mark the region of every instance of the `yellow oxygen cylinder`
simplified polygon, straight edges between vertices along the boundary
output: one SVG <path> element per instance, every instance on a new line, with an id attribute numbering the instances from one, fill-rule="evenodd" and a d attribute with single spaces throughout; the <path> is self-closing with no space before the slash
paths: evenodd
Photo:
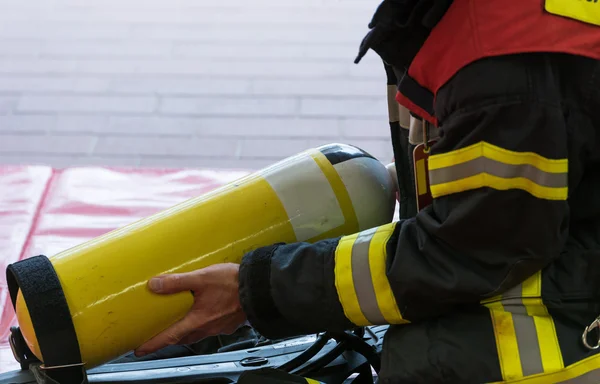
<path id="1" fill-rule="evenodd" d="M 396 202 L 395 173 L 369 154 L 353 146 L 342 144 L 331 144 L 303 152 L 201 196 L 62 252 L 49 258 L 63 292 L 69 310 L 83 362 L 87 369 L 106 363 L 134 349 L 184 316 L 193 304 L 192 294 L 156 295 L 147 289 L 147 281 L 155 275 L 186 272 L 223 262 L 239 262 L 247 251 L 279 242 L 315 241 L 354 233 L 392 221 Z M 21 332 L 28 346 L 38 359 L 44 361 L 24 296 L 19 289 L 14 302 Z"/>

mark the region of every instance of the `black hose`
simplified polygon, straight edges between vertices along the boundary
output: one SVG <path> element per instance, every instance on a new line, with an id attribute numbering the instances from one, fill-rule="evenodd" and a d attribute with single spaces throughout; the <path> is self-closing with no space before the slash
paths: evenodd
<path id="1" fill-rule="evenodd" d="M 291 372 L 296 375 L 304 376 L 314 372 L 320 370 L 325 367 L 333 361 L 348 349 L 348 344 L 344 341 L 339 343 L 331 350 L 322 356 L 313 363 L 302 368 L 297 371 Z"/>
<path id="2" fill-rule="evenodd" d="M 366 342 L 360 337 L 356 335 L 349 333 L 340 333 L 333 335 L 333 338 L 337 340 L 340 344 L 345 343 L 348 348 L 362 355 L 367 359 L 369 363 L 378 374 L 381 364 L 381 360 L 375 349 Z"/>
<path id="3" fill-rule="evenodd" d="M 299 355 L 278 367 L 278 369 L 282 370 L 288 373 L 304 364 L 317 354 L 327 343 L 331 338 L 331 334 L 325 333 L 318 337 L 316 341 L 308 348 Z"/>

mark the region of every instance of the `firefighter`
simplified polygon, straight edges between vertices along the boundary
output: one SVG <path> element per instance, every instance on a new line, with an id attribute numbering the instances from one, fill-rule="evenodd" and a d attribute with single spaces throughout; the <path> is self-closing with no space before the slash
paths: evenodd
<path id="1" fill-rule="evenodd" d="M 381 383 L 583 383 L 600 382 L 600 358 L 596 330 L 600 308 L 600 3 L 595 0 L 453 0 L 432 25 L 430 15 L 413 17 L 415 9 L 440 2 L 385 0 L 373 20 L 361 54 L 370 48 L 383 58 L 396 102 L 423 121 L 423 140 L 417 147 L 407 142 L 409 130 L 402 130 L 393 111 L 390 122 L 397 130 L 393 139 L 401 183 L 406 187 L 405 169 L 413 170 L 415 190 L 414 207 L 404 204 L 398 221 L 348 236 L 309 243 L 276 244 L 247 253 L 241 265 L 221 264 L 187 274 L 159 276 L 148 283 L 160 295 L 192 290 L 197 302 L 188 316 L 138 349 L 139 356 L 170 344 L 230 332 L 247 320 L 260 333 L 272 339 L 328 331 L 340 331 L 373 324 L 390 324 L 384 344 L 380 377 Z M 438 129 L 438 137 L 430 142 L 428 125 Z"/>

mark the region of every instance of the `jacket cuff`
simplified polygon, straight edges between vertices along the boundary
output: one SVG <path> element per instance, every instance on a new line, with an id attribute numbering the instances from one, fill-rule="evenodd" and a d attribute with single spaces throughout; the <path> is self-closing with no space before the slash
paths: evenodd
<path id="1" fill-rule="evenodd" d="M 245 313 L 248 321 L 255 330 L 265 337 L 273 340 L 301 335 L 304 333 L 285 319 L 277 308 L 272 294 L 271 285 L 271 261 L 274 253 L 281 244 L 276 244 L 271 246 L 263 247 L 248 253 L 244 256 L 240 264 L 239 275 L 239 294 L 241 306 Z"/>

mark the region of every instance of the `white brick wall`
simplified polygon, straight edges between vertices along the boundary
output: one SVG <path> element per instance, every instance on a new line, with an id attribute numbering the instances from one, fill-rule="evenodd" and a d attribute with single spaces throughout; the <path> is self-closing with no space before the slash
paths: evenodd
<path id="1" fill-rule="evenodd" d="M 309 147 L 330 142 L 342 142 L 357 145 L 386 161 L 392 157 L 387 118 L 385 75 L 381 63 L 371 51 L 358 66 L 352 62 L 377 3 L 354 0 L 221 0 L 217 2 L 200 0 L 0 0 L 0 163 L 43 163 L 57 166 L 82 165 L 250 168 L 262 167 Z"/>

